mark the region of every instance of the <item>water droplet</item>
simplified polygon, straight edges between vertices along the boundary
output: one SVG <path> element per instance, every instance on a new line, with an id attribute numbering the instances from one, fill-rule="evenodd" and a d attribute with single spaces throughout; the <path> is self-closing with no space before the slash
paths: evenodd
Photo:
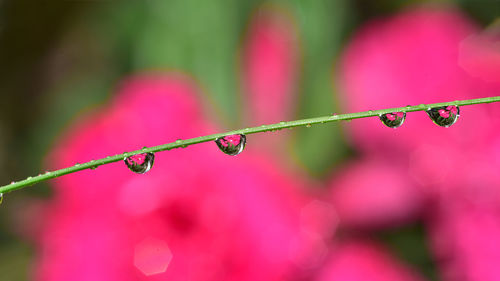
<path id="1" fill-rule="evenodd" d="M 154 153 L 141 153 L 143 154 L 139 154 L 133 155 L 124 159 L 124 161 L 129 169 L 134 172 L 140 174 L 146 173 L 147 172 L 152 168 L 154 161 Z"/>
<path id="2" fill-rule="evenodd" d="M 235 135 L 231 135 L 219 138 L 215 140 L 215 141 L 217 145 L 221 151 L 228 155 L 234 156 L 237 155 L 242 152 L 245 146 L 246 142 L 246 136 L 242 134 L 237 134 Z"/>
<path id="3" fill-rule="evenodd" d="M 311 127 L 311 124 L 307 124 L 306 127 L 309 128 Z"/>
<path id="4" fill-rule="evenodd" d="M 454 124 L 457 120 L 460 114 L 460 111 L 458 106 L 450 105 L 451 106 L 447 106 L 437 107 L 431 108 L 426 111 L 429 116 L 433 122 L 437 125 L 444 127 L 449 127 Z"/>
<path id="5" fill-rule="evenodd" d="M 3 200 L 3 193 L 0 193 L 0 204 L 2 204 Z"/>
<path id="6" fill-rule="evenodd" d="M 391 128 L 397 128 L 401 126 L 404 122 L 406 117 L 406 112 L 394 112 L 390 113 L 382 114 L 379 117 L 383 124 Z"/>
<path id="7" fill-rule="evenodd" d="M 93 170 L 97 169 L 98 166 L 97 165 L 95 166 L 91 166 L 90 169 Z"/>
<path id="8" fill-rule="evenodd" d="M 11 181 L 10 184 L 15 184 L 16 182 L 15 181 Z"/>

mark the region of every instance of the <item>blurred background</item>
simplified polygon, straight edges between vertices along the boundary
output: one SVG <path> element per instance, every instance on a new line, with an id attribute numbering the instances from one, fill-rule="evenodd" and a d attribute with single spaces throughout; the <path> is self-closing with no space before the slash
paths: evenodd
<path id="1" fill-rule="evenodd" d="M 444 75 L 420 92 L 404 92 L 434 74 L 397 76 L 414 68 L 419 62 L 403 59 L 407 55 L 400 48 L 406 48 L 407 54 L 445 52 L 438 43 L 427 48 L 424 41 L 426 28 L 438 39 L 455 33 L 457 51 L 468 35 L 484 36 L 485 30 L 493 30 L 492 56 L 478 61 L 497 63 L 483 68 L 493 77 L 499 75 L 499 32 L 494 23 L 500 15 L 500 0 L 400 1 L 393 0 L 225 1 L 174 0 L 170 1 L 59 0 L 45 1 L 0 0 L 0 183 L 4 184 L 36 174 L 54 166 L 47 157 L 59 141 L 81 116 L 87 116 L 108 106 L 124 78 L 151 72 L 173 72 L 188 76 L 199 90 L 198 100 L 203 111 L 221 131 L 252 125 L 362 110 L 494 95 L 500 80 L 472 81 L 466 85 L 442 86 L 462 79 L 458 71 L 439 66 L 440 54 L 431 57 L 429 67 Z M 248 139 L 253 149 L 271 153 L 287 169 L 298 171 L 308 184 L 300 193 L 309 200 L 322 200 L 337 209 L 335 233 L 327 241 L 347 239 L 355 245 L 347 246 L 348 257 L 336 259 L 337 242 L 326 242 L 328 250 L 315 254 L 327 257 L 298 275 L 278 274 L 260 280 L 407 280 L 499 280 L 499 276 L 483 265 L 475 271 L 473 264 L 500 262 L 500 253 L 492 250 L 500 241 L 473 247 L 491 251 L 475 262 L 473 251 L 450 250 L 451 246 L 436 241 L 440 239 L 455 239 L 435 230 L 445 226 L 449 211 L 443 211 L 446 215 L 428 215 L 426 207 L 436 214 L 443 208 L 438 195 L 427 189 L 440 188 L 442 179 L 426 161 L 436 163 L 450 158 L 445 153 L 438 159 L 418 158 L 418 155 L 439 154 L 430 143 L 421 146 L 420 139 L 408 133 L 386 135 L 378 121 L 358 120 L 342 124 L 330 124 Z M 48 246 L 34 238 L 44 227 L 44 217 L 36 216 L 40 206 L 48 203 L 54 195 L 50 181 L 7 195 L 0 209 L 0 280 L 65 280 L 55 274 L 44 275 L 45 256 L 39 253 Z M 355 277 L 337 268 L 364 268 L 356 264 L 358 252 L 363 254 L 361 265 L 390 256 L 382 264 L 368 265 L 367 275 Z M 459 173 L 474 170 L 468 180 L 494 186 L 495 194 L 496 185 L 485 180 L 490 175 L 482 168 L 447 168 Z M 393 81 L 382 81 L 385 77 L 378 77 L 378 66 L 385 72 L 384 61 L 396 60 Z M 440 137 L 445 143 L 453 143 L 464 134 L 473 132 L 473 126 Z M 468 69 L 466 53 L 463 64 L 452 66 L 467 74 L 481 68 L 473 63 Z M 394 191 L 379 201 L 369 196 L 385 196 L 384 192 L 366 187 L 376 184 Z M 494 234 L 498 223 L 495 210 L 487 222 Z M 444 11 L 444 16 L 431 16 L 427 27 L 425 11 Z M 394 85 L 399 97 L 382 95 L 390 90 L 387 85 Z M 285 94 L 266 104 L 267 96 L 280 91 Z M 458 231 L 466 223 L 458 222 L 444 232 Z M 492 159 L 491 175 L 500 168 Z M 418 185 L 409 193 L 398 188 Z M 221 277 L 200 280 L 244 280 Z M 382 133 L 361 126 L 378 126 Z M 427 135 L 435 132 L 422 129 L 419 134 Z M 455 262 L 452 255 L 468 257 Z M 457 238 L 459 249 L 468 248 Z M 483 137 L 494 135 L 485 128 Z M 460 145 L 461 149 L 474 143 L 470 141 Z M 368 82 L 372 70 L 376 81 Z M 409 145 L 394 145 L 390 142 L 405 142 Z M 434 130 L 445 130 L 426 122 Z M 385 171 L 404 170 L 386 175 Z M 471 75 L 472 79 L 481 79 L 481 75 Z M 450 160 L 464 163 L 461 157 Z M 113 280 L 103 274 L 101 280 Z M 447 92 L 440 96 L 433 92 Z M 386 210 L 382 215 L 375 210 Z M 463 273 L 457 267 L 467 268 Z M 362 186 L 351 190 L 349 186 Z"/>

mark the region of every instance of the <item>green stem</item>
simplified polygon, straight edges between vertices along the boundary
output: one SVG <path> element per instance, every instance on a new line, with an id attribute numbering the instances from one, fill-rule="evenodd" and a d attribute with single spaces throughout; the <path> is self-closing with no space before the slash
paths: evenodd
<path id="1" fill-rule="evenodd" d="M 174 142 L 116 155 L 96 160 L 49 172 L 32 177 L 29 177 L 23 180 L 6 185 L 0 187 L 0 194 L 10 192 L 16 190 L 44 181 L 86 169 L 94 169 L 99 166 L 123 160 L 125 158 L 139 153 L 156 152 L 163 151 L 216 140 L 218 138 L 229 135 L 240 134 L 246 135 L 289 128 L 314 125 L 315 124 L 371 117 L 394 112 L 408 112 L 423 111 L 433 107 L 438 107 L 452 105 L 461 106 L 496 102 L 500 102 L 500 96 L 492 97 L 467 100 L 411 106 L 378 110 L 373 110 L 362 112 L 327 116 L 298 120 L 254 127 L 236 130 L 224 133 L 215 134 L 184 140 L 178 140 Z"/>

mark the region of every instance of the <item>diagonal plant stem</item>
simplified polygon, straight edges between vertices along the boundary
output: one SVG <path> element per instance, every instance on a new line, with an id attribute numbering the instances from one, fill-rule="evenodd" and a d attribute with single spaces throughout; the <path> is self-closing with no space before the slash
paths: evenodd
<path id="1" fill-rule="evenodd" d="M 0 187 L 0 195 L 9 192 L 16 190 L 44 181 L 72 173 L 87 169 L 94 169 L 99 166 L 123 160 L 125 158 L 139 153 L 158 152 L 192 145 L 205 142 L 213 141 L 221 137 L 237 134 L 242 134 L 246 135 L 303 126 L 310 126 L 316 124 L 378 116 L 389 113 L 398 112 L 411 112 L 428 110 L 429 108 L 453 105 L 460 106 L 499 102 L 500 96 L 491 97 L 431 104 L 420 104 L 420 105 L 386 109 L 336 115 L 330 115 L 326 116 L 278 123 L 235 130 L 224 133 L 215 134 L 183 140 L 178 140 L 174 142 L 115 155 L 100 159 L 49 172 L 32 177 L 29 177 L 23 180 L 6 185 Z"/>

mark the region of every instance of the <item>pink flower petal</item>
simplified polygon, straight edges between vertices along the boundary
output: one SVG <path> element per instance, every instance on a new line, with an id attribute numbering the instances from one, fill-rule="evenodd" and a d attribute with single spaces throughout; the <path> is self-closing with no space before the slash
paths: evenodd
<path id="1" fill-rule="evenodd" d="M 473 77 L 477 77 L 485 81 L 495 83 L 500 83 L 500 24 L 496 24 L 480 33 L 477 33 L 468 37 L 461 42 L 459 48 L 459 65 L 468 73 Z"/>
<path id="2" fill-rule="evenodd" d="M 41 253 L 38 259 L 36 277 L 42 280 L 142 280 L 147 275 L 154 280 L 279 280 L 289 275 L 299 258 L 309 253 L 313 243 L 311 236 L 318 237 L 316 227 L 304 226 L 301 220 L 301 209 L 309 201 L 299 191 L 306 184 L 300 174 L 284 171 L 277 162 L 250 149 L 235 158 L 228 157 L 219 151 L 214 143 L 204 143 L 192 147 L 157 153 L 154 166 L 146 175 L 140 175 L 129 171 L 123 161 L 98 168 L 65 176 L 56 181 L 55 198 L 51 203 L 52 211 L 43 219 L 46 223 L 39 239 Z M 148 145 L 154 145 L 213 132 L 213 126 L 204 120 L 195 97 L 196 89 L 187 79 L 178 76 L 154 74 L 134 77 L 124 84 L 112 103 L 98 113 L 79 122 L 59 143 L 49 159 L 51 166 L 61 166 L 69 164 L 76 159 L 83 161 Z"/>
<path id="3" fill-rule="evenodd" d="M 373 159 L 351 164 L 347 166 L 339 172 L 339 176 L 334 179 L 330 185 L 332 194 L 332 201 L 338 213 L 341 226 L 358 227 L 365 228 L 397 225 L 415 218 L 422 209 L 425 199 L 424 195 L 418 188 L 416 184 L 409 179 L 406 172 L 407 168 L 403 162 L 394 161 L 388 162 L 378 159 Z"/>
<path id="4" fill-rule="evenodd" d="M 351 241 L 346 243 L 342 243 L 334 249 L 332 255 L 317 279 L 320 281 L 337 280 L 342 281 L 363 281 L 367 280 L 376 281 L 391 281 L 395 280 L 408 281 L 425 280 L 420 277 L 412 270 L 399 262 L 380 246 L 370 242 L 364 241 Z"/>
<path id="5" fill-rule="evenodd" d="M 246 108 L 250 110 L 249 118 L 252 124 L 265 124 L 288 120 L 292 112 L 295 93 L 295 85 L 297 66 L 297 37 L 294 25 L 288 15 L 276 9 L 274 10 L 262 8 L 256 13 L 249 26 L 243 57 L 243 79 L 246 95 Z"/>
<path id="6" fill-rule="evenodd" d="M 470 205 L 443 211 L 440 216 L 433 221 L 430 234 L 433 242 L 433 250 L 439 263 L 443 280 L 479 280 L 483 281 L 498 280 L 499 273 L 498 263 L 500 260 L 500 211 L 476 206 L 474 207 Z"/>
<path id="7" fill-rule="evenodd" d="M 476 30 L 473 24 L 454 9 L 421 9 L 405 12 L 394 17 L 369 23 L 356 34 L 344 53 L 341 66 L 341 83 L 345 94 L 341 96 L 348 112 L 362 111 L 421 104 L 456 100 L 476 97 L 482 86 L 458 65 L 458 49 L 460 42 Z M 436 142 L 454 138 L 477 139 L 489 129 L 485 122 L 476 122 L 480 120 L 488 120 L 489 114 L 481 106 L 462 108 L 463 118 L 450 128 L 445 130 L 432 124 L 424 112 L 407 113 L 407 120 L 403 126 L 394 130 L 386 129 L 377 118 L 352 121 L 349 128 L 353 142 L 362 149 L 375 153 L 389 150 L 402 151 L 410 151 L 416 149 L 423 142 Z"/>

